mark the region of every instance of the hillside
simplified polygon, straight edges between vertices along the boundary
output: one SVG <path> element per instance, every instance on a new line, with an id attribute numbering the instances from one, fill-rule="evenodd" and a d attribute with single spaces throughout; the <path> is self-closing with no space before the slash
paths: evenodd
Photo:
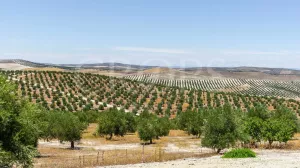
<path id="1" fill-rule="evenodd" d="M 169 68 L 155 67 L 157 68 L 152 68 L 144 70 L 143 73 L 174 73 L 176 70 Z"/>
<path id="2" fill-rule="evenodd" d="M 117 77 L 118 76 L 142 74 L 158 74 L 162 77 L 159 78 L 177 78 L 175 79 L 182 78 L 187 79 L 204 78 L 208 79 L 213 78 L 223 78 L 246 79 L 263 79 L 285 81 L 300 80 L 300 71 L 295 69 L 275 68 L 253 67 L 194 67 L 182 68 L 166 67 L 154 66 L 140 65 L 117 63 L 112 62 L 96 63 L 67 64 L 60 64 L 40 63 L 19 59 L 0 59 L 0 68 L 4 70 L 22 70 L 28 68 L 56 68 L 69 71 L 93 71 L 93 73 L 97 73 L 98 70 L 102 75 L 105 70 L 109 74 L 114 73 L 118 73 Z"/>
<path id="3" fill-rule="evenodd" d="M 24 69 L 29 67 L 34 68 L 47 68 L 49 67 L 62 69 L 69 70 L 91 69 L 101 70 L 120 71 L 137 70 L 135 71 L 143 70 L 151 68 L 155 68 L 153 67 L 155 66 L 132 65 L 134 64 L 113 63 L 92 63 L 72 64 L 58 64 L 42 63 L 38 63 L 20 59 L 0 59 L 0 66 L 1 69 L 10 70 L 14 70 L 9 65 L 11 64 L 27 66 Z M 1 68 L 2 65 L 3 68 Z M 18 70 L 20 69 L 15 69 Z"/>
<path id="4" fill-rule="evenodd" d="M 175 68 L 157 67 L 133 65 L 117 63 L 100 63 L 78 64 L 59 64 L 37 63 L 29 61 L 17 59 L 18 60 L 0 60 L 0 69 L 7 70 L 19 70 L 42 71 L 55 71 L 78 72 L 88 73 L 111 76 L 143 82 L 173 87 L 178 87 L 186 89 L 192 89 L 213 92 L 223 92 L 257 96 L 271 96 L 289 98 L 299 99 L 300 95 L 300 71 L 291 69 L 275 68 L 242 67 L 206 67 L 184 68 Z"/>
<path id="5" fill-rule="evenodd" d="M 170 76 L 170 74 L 139 74 L 137 75 L 130 75 L 123 78 L 127 79 L 143 82 L 162 85 L 174 87 L 178 87 L 187 89 L 191 89 L 220 92 L 221 91 L 234 93 L 238 94 L 262 96 L 273 96 L 291 98 L 300 98 L 300 81 L 287 81 L 255 79 L 231 78 L 217 77 L 219 78 L 200 77 L 180 76 L 181 75 L 175 76 L 177 75 Z"/>
<path id="6" fill-rule="evenodd" d="M 228 103 L 241 110 L 246 111 L 251 107 L 258 103 L 264 104 L 270 109 L 275 109 L 280 105 L 284 105 L 292 109 L 298 113 L 300 108 L 300 102 L 290 99 L 281 99 L 274 97 L 263 96 L 263 97 L 220 92 L 216 93 L 199 90 L 182 89 L 177 87 L 170 87 L 162 85 L 155 85 L 123 79 L 86 73 L 59 72 L 39 71 L 1 71 L 9 80 L 13 81 L 17 84 L 21 95 L 29 98 L 33 102 L 40 104 L 48 109 L 52 109 L 73 111 L 94 109 L 100 111 L 111 107 L 115 105 L 128 111 L 137 112 L 144 109 L 147 109 L 160 115 L 175 115 L 183 111 L 209 107 L 217 107 Z"/>

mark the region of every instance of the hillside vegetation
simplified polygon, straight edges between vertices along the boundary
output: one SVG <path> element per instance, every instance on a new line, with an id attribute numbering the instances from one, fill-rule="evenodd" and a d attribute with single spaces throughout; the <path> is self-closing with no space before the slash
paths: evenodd
<path id="1" fill-rule="evenodd" d="M 240 94 L 221 92 L 209 92 L 196 89 L 175 87 L 170 87 L 163 85 L 155 85 L 147 83 L 125 79 L 116 78 L 100 75 L 85 73 L 59 72 L 40 71 L 0 71 L 0 73 L 6 76 L 8 80 L 13 81 L 18 85 L 19 94 L 27 98 L 31 101 L 42 105 L 47 109 L 51 109 L 69 111 L 73 111 L 104 110 L 114 106 L 136 113 L 146 109 L 159 115 L 175 116 L 178 113 L 188 110 L 197 110 L 201 108 L 220 107 L 227 103 L 244 111 L 249 111 L 250 108 L 259 104 L 264 104 L 271 110 L 275 109 L 279 106 L 283 105 L 293 110 L 295 112 L 299 114 L 300 102 L 293 99 L 288 99 L 266 96 L 257 96 L 245 94 Z"/>
<path id="2" fill-rule="evenodd" d="M 167 86 L 172 87 L 177 87 L 185 89 L 190 89 L 210 91 L 219 92 L 221 91 L 233 93 L 246 95 L 263 96 L 273 96 L 289 98 L 300 98 L 300 81 L 287 81 L 271 80 L 253 79 L 231 78 L 214 78 L 204 77 L 202 78 L 198 77 L 194 77 L 190 79 L 185 79 L 189 77 L 182 75 L 178 75 L 170 76 L 163 74 L 153 74 L 150 73 L 146 74 L 142 74 L 125 76 L 124 78 L 136 81 Z"/>

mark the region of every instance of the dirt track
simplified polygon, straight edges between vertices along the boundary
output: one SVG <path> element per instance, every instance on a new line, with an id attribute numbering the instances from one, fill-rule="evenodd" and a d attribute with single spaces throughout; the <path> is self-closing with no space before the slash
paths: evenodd
<path id="1" fill-rule="evenodd" d="M 257 153 L 258 154 L 257 158 L 237 159 L 223 159 L 219 156 L 215 156 L 207 158 L 201 158 L 197 159 L 195 158 L 180 160 L 165 162 L 159 163 L 155 163 L 139 164 L 131 165 L 111 166 L 107 168 L 168 168 L 172 167 L 185 168 L 200 168 L 198 167 L 205 168 L 234 168 L 234 167 L 238 168 L 242 167 L 251 168 L 257 168 L 261 167 L 268 168 L 283 168 L 281 167 L 289 168 L 293 168 L 300 167 L 300 151 L 294 151 L 272 150 L 258 150 Z"/>

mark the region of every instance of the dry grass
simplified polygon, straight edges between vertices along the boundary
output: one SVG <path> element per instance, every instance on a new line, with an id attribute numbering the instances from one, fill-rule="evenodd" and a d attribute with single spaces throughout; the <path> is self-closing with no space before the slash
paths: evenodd
<path id="1" fill-rule="evenodd" d="M 139 139 L 137 134 L 130 134 L 123 137 L 115 137 L 111 140 L 107 140 L 103 137 L 94 136 L 93 134 L 96 130 L 98 124 L 90 124 L 86 131 L 84 132 L 82 140 L 77 150 L 71 150 L 64 146 L 53 146 L 39 145 L 39 151 L 42 157 L 35 159 L 35 167 L 59 167 L 63 168 L 84 167 L 88 167 L 105 165 L 128 164 L 147 162 L 155 162 L 172 160 L 193 157 L 204 157 L 211 156 L 211 154 L 206 152 L 183 152 L 178 150 L 178 152 L 166 152 L 164 149 L 170 144 L 172 144 L 179 148 L 186 148 L 191 146 L 189 145 L 199 145 L 200 140 L 188 135 L 184 131 L 176 130 L 171 130 L 169 135 L 158 140 L 154 140 L 152 145 L 144 145 L 144 151 L 142 143 Z M 136 144 L 141 144 L 136 147 L 125 149 L 120 149 L 96 150 L 92 147 L 99 146 L 105 146 L 109 145 L 112 146 L 125 145 Z"/>
<path id="2" fill-rule="evenodd" d="M 293 150 L 299 150 L 300 148 L 300 133 L 296 133 L 293 138 L 286 143 L 287 144 L 283 143 L 280 143 L 276 141 L 272 143 L 271 149 L 276 149 Z M 261 143 L 257 143 L 257 147 L 261 149 L 270 149 L 269 143 L 267 142 L 259 142 Z M 248 147 L 252 147 L 250 146 L 245 146 Z"/>
<path id="3" fill-rule="evenodd" d="M 123 137 L 117 136 L 113 136 L 112 140 L 108 140 L 104 137 L 95 136 L 94 132 L 95 133 L 97 128 L 97 124 L 95 123 L 93 123 L 88 126 L 87 130 L 85 130 L 82 136 L 82 140 L 84 141 L 86 140 L 94 142 L 94 144 L 124 144 L 135 143 L 139 143 L 141 142 L 139 138 L 136 133 L 130 133 Z"/>
<path id="4" fill-rule="evenodd" d="M 298 134 L 295 134 L 293 139 L 289 141 L 288 142 L 285 147 L 286 149 L 295 150 L 299 150 L 300 148 L 300 133 L 296 133 Z"/>
<path id="5" fill-rule="evenodd" d="M 200 147 L 200 139 L 187 135 L 184 131 L 178 130 L 171 130 L 169 135 L 158 140 L 154 140 L 154 144 L 144 146 L 144 151 L 142 143 L 139 139 L 137 134 L 130 134 L 123 137 L 115 137 L 111 140 L 108 140 L 104 137 L 93 136 L 98 124 L 90 124 L 86 131 L 84 132 L 82 140 L 77 150 L 71 150 L 67 148 L 69 146 L 50 146 L 40 145 L 38 149 L 41 154 L 41 158 L 36 158 L 35 163 L 35 167 L 43 167 L 50 168 L 54 167 L 67 168 L 87 167 L 126 164 L 132 164 L 146 162 L 159 162 L 194 157 L 207 157 L 215 154 L 210 151 L 192 151 L 186 152 L 185 150 L 191 150 L 196 147 Z M 273 148 L 283 148 L 289 150 L 295 150 L 300 148 L 300 134 L 296 134 L 294 138 L 285 145 L 277 145 L 275 142 Z M 97 150 L 93 147 L 102 147 L 108 146 L 112 148 Z M 121 149 L 117 147 L 129 145 L 129 147 Z M 268 144 L 263 144 L 259 147 L 263 147 Z M 133 143 L 136 146 L 130 147 Z M 171 148 L 171 152 L 167 150 Z"/>
<path id="6" fill-rule="evenodd" d="M 184 136 L 189 136 L 185 131 L 179 130 L 170 130 L 169 135 L 169 137 L 173 137 Z"/>
<path id="7" fill-rule="evenodd" d="M 120 165 L 141 163 L 154 162 L 160 162 L 179 159 L 193 157 L 206 157 L 214 155 L 209 153 L 166 153 L 160 148 L 147 148 L 147 146 L 143 149 L 143 148 L 131 150 L 119 150 L 101 151 L 79 150 L 57 149 L 53 148 L 40 150 L 41 154 L 43 152 L 53 153 L 53 156 L 49 155 L 37 159 L 38 163 L 34 167 L 59 167 L 63 168 L 84 167 L 100 166 L 109 165 Z"/>

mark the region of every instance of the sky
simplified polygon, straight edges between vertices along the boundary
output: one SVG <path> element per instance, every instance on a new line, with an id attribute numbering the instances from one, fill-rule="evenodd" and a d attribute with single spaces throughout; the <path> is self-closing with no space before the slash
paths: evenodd
<path id="1" fill-rule="evenodd" d="M 153 0 L 25 0 L 2 0 L 0 7 L 0 59 L 24 59 L 37 62 L 50 63 L 85 63 L 118 62 L 130 64 L 172 66 L 190 67 L 195 66 L 252 66 L 267 67 L 300 68 L 300 0 L 294 0 Z"/>

